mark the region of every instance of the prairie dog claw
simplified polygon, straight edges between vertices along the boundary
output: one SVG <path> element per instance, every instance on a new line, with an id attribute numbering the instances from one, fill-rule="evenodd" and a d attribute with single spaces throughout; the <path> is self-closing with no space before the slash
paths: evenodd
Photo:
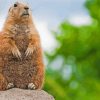
<path id="1" fill-rule="evenodd" d="M 7 89 L 10 89 L 14 87 L 14 84 L 12 83 L 10 83 L 7 85 Z"/>
<path id="2" fill-rule="evenodd" d="M 21 54 L 19 50 L 16 48 L 12 48 L 11 50 L 13 55 L 18 58 L 21 58 Z"/>
<path id="3" fill-rule="evenodd" d="M 33 90 L 37 89 L 36 88 L 36 87 L 33 83 L 29 83 L 28 85 L 28 89 Z"/>
<path id="4" fill-rule="evenodd" d="M 32 53 L 33 55 L 33 51 L 34 51 L 32 47 L 28 47 L 25 53 L 26 57 L 31 55 Z"/>

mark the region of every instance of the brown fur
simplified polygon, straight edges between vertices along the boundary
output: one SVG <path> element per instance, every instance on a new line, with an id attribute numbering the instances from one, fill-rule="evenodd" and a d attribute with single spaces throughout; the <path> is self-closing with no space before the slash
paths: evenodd
<path id="1" fill-rule="evenodd" d="M 26 12 L 25 11 L 24 7 L 26 7 L 28 6 L 20 3 L 17 3 L 18 7 L 14 7 L 12 6 L 9 11 L 7 19 L 6 19 L 2 33 L 0 35 L 0 90 L 4 90 L 8 88 L 7 87 L 8 83 L 13 83 L 15 87 L 20 88 L 26 89 L 27 88 L 29 83 L 33 83 L 35 85 L 36 89 L 41 89 L 43 85 L 44 77 L 44 67 L 43 63 L 41 46 L 40 42 L 40 38 L 38 33 L 33 23 L 31 14 L 29 11 L 29 16 L 21 16 L 22 12 Z"/>

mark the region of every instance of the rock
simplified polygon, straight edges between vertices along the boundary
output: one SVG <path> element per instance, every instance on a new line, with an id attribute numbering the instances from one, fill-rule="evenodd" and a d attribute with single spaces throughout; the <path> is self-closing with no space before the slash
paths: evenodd
<path id="1" fill-rule="evenodd" d="M 56 100 L 52 97 L 54 96 L 52 96 L 43 90 L 25 90 L 15 88 L 5 91 L 0 91 L 0 100 Z"/>

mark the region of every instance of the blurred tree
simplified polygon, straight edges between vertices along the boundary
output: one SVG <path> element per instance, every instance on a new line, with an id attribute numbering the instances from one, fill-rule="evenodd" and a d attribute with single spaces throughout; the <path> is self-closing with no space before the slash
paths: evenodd
<path id="1" fill-rule="evenodd" d="M 46 53 L 46 55 L 48 59 L 48 65 L 46 75 L 46 81 L 44 89 L 50 93 L 54 95 L 56 100 L 99 100 L 100 98 L 100 28 L 99 30 L 100 24 L 100 0 L 87 0 L 86 4 L 85 5 L 87 8 L 90 14 L 92 20 L 92 24 L 90 25 L 82 26 L 78 27 L 74 26 L 67 22 L 63 22 L 60 26 L 58 32 L 54 32 L 54 35 L 59 45 L 55 50 L 55 51 L 50 54 Z M 56 69 L 54 68 L 55 66 L 56 68 Z"/>

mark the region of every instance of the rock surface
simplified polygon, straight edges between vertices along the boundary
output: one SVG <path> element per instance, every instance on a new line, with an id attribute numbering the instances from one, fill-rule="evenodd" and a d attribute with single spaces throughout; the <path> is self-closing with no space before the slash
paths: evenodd
<path id="1" fill-rule="evenodd" d="M 0 100 L 55 100 L 51 95 L 46 92 L 42 90 L 25 90 L 14 88 L 6 91 L 0 91 Z"/>

